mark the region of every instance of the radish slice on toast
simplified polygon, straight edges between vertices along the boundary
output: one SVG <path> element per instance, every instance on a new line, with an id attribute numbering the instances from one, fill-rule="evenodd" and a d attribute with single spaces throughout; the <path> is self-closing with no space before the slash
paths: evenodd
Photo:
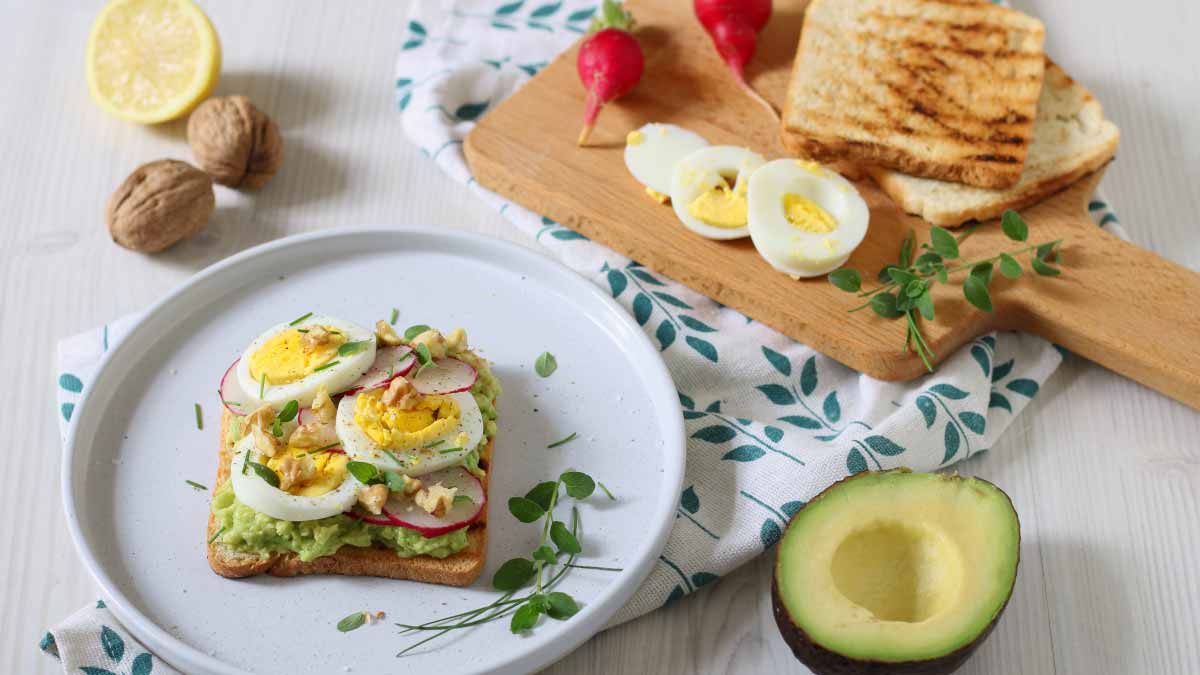
<path id="1" fill-rule="evenodd" d="M 234 361 L 227 369 L 222 377 L 219 388 L 219 394 L 226 409 L 235 416 L 244 416 L 250 414 L 258 407 L 256 401 L 245 392 L 240 385 L 236 373 L 236 368 L 241 358 Z"/>
<path id="2" fill-rule="evenodd" d="M 436 359 L 433 365 L 425 368 L 413 377 L 409 378 L 415 389 L 422 394 L 436 395 L 458 393 L 470 390 L 477 379 L 477 373 L 474 367 L 460 360 L 453 358 Z"/>
<path id="3" fill-rule="evenodd" d="M 416 530 L 427 538 L 441 535 L 468 526 L 481 516 L 486 502 L 484 487 L 478 479 L 463 467 L 459 466 L 422 476 L 420 480 L 427 487 L 440 483 L 447 488 L 457 488 L 455 503 L 440 517 L 434 516 L 416 504 L 412 496 L 393 493 L 384 507 L 385 513 L 400 526 Z"/>
<path id="4" fill-rule="evenodd" d="M 378 388 L 387 386 L 395 377 L 408 374 L 417 362 L 412 353 L 412 349 L 407 346 L 398 346 L 377 348 L 376 357 L 370 369 L 347 389 L 343 394 L 353 394 L 360 391 Z"/>

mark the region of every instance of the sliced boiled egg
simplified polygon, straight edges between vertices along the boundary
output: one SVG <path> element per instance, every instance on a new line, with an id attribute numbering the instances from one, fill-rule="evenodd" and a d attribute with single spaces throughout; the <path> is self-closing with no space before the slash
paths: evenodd
<path id="1" fill-rule="evenodd" d="M 238 385 L 255 406 L 266 402 L 280 410 L 289 400 L 296 400 L 301 407 L 309 407 L 321 385 L 332 394 L 343 392 L 372 367 L 376 353 L 376 340 L 373 332 L 356 324 L 329 316 L 310 314 L 296 321 L 277 325 L 256 338 L 245 351 L 236 367 Z"/>
<path id="2" fill-rule="evenodd" d="M 671 190 L 672 173 L 676 163 L 693 152 L 709 145 L 708 141 L 692 131 L 670 124 L 651 123 L 627 134 L 624 158 L 628 171 L 646 188 L 648 195 L 664 204 Z"/>
<path id="3" fill-rule="evenodd" d="M 336 419 L 336 432 L 346 453 L 354 460 L 372 463 L 383 469 L 396 470 L 410 476 L 419 476 L 458 464 L 484 437 L 483 415 L 471 392 L 421 396 L 416 404 L 407 409 L 385 403 L 383 399 L 384 389 L 375 389 L 344 397 L 339 401 Z"/>
<path id="4" fill-rule="evenodd" d="M 343 454 L 327 452 L 314 453 L 309 449 L 285 447 L 269 458 L 259 454 L 255 445 L 253 434 L 249 434 L 235 445 L 230 470 L 233 489 L 238 500 L 258 512 L 277 519 L 294 522 L 314 520 L 334 516 L 350 509 L 356 502 L 358 488 L 362 485 L 345 469 L 349 459 Z M 263 471 L 274 475 L 273 485 Z"/>
<path id="5" fill-rule="evenodd" d="M 709 146 L 695 151 L 675 164 L 670 193 L 672 205 L 678 218 L 686 227 L 703 236 L 714 239 L 732 239 L 748 236 L 747 196 L 750 176 L 766 161 L 761 156 L 747 149 L 733 146 Z"/>
<path id="6" fill-rule="evenodd" d="M 812 277 L 825 274 L 843 265 L 865 236 L 869 222 L 869 209 L 855 187 L 843 177 L 815 162 L 791 159 L 780 159 L 768 163 L 755 171 L 749 182 L 747 211 L 750 236 L 760 255 L 778 270 L 795 277 Z"/>

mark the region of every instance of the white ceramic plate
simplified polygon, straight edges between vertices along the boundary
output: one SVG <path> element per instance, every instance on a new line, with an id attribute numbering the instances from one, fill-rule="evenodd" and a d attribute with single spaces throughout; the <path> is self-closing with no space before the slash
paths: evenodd
<path id="1" fill-rule="evenodd" d="M 150 310 L 134 331 L 110 353 L 71 423 L 62 475 L 68 526 L 78 550 L 122 623 L 161 657 L 187 673 L 284 672 L 527 672 L 547 666 L 592 636 L 630 598 L 665 545 L 681 485 L 684 461 L 683 429 L 677 394 L 657 350 L 615 301 L 575 273 L 517 245 L 478 236 L 432 229 L 355 229 L 296 236 L 251 249 L 203 271 Z M 491 486 L 487 567 L 476 585 L 463 589 L 384 579 L 337 577 L 223 579 L 209 569 L 205 557 L 209 494 L 186 486 L 185 478 L 211 486 L 216 468 L 219 426 L 218 379 L 232 360 L 264 328 L 316 310 L 370 326 L 396 307 L 402 312 L 398 327 L 418 323 L 466 329 L 472 344 L 491 360 L 504 388 Z M 624 568 L 620 573 L 575 569 L 560 586 L 581 601 L 582 611 L 565 623 L 545 619 L 531 635 L 513 636 L 505 620 L 447 635 L 404 657 L 395 657 L 414 638 L 399 635 L 393 621 L 418 623 L 493 601 L 490 579 L 498 565 L 535 547 L 538 527 L 519 523 L 507 511 L 506 500 L 569 468 L 584 470 L 609 486 L 619 499 L 611 503 L 599 491 L 580 508 L 586 563 Z M 339 619 L 358 610 L 383 610 L 387 620 L 343 635 L 334 628 Z M 558 371 L 544 380 L 533 372 L 534 359 L 545 349 L 557 355 Z M 193 402 L 203 404 L 205 428 L 195 428 Z M 578 439 L 553 450 L 546 444 L 577 431 Z"/>

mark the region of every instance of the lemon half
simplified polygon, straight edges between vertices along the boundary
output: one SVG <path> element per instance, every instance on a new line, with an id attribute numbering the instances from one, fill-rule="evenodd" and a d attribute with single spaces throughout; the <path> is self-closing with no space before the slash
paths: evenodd
<path id="1" fill-rule="evenodd" d="M 160 123 L 183 116 L 210 94 L 219 76 L 221 58 L 220 45 L 214 28 L 204 13 L 190 0 L 113 0 L 104 7 L 93 24 L 87 48 L 86 63 L 89 88 L 94 99 L 104 108 L 120 118 L 146 124 Z"/>

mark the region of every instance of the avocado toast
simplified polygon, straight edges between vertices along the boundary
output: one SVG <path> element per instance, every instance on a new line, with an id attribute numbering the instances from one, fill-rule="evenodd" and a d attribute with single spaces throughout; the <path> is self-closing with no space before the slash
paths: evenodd
<path id="1" fill-rule="evenodd" d="M 486 497 L 496 429 L 494 404 L 501 390 L 485 360 L 466 348 L 465 334 L 457 330 L 447 338 L 431 328 L 401 338 L 381 320 L 372 339 L 378 347 L 365 371 L 330 397 L 323 383 L 310 398 L 298 388 L 305 378 L 333 369 L 352 350 L 340 345 L 326 361 L 298 340 L 321 329 L 279 325 L 254 342 L 242 357 L 260 390 L 248 393 L 230 374 L 240 365 L 236 361 L 221 383 L 223 410 L 216 479 L 207 531 L 209 566 L 220 576 L 239 578 L 267 573 L 283 577 L 313 574 L 376 576 L 461 586 L 473 583 L 483 568 L 486 545 Z M 297 397 L 271 406 L 269 384 L 290 387 Z M 301 363 L 293 383 L 278 374 Z"/>

